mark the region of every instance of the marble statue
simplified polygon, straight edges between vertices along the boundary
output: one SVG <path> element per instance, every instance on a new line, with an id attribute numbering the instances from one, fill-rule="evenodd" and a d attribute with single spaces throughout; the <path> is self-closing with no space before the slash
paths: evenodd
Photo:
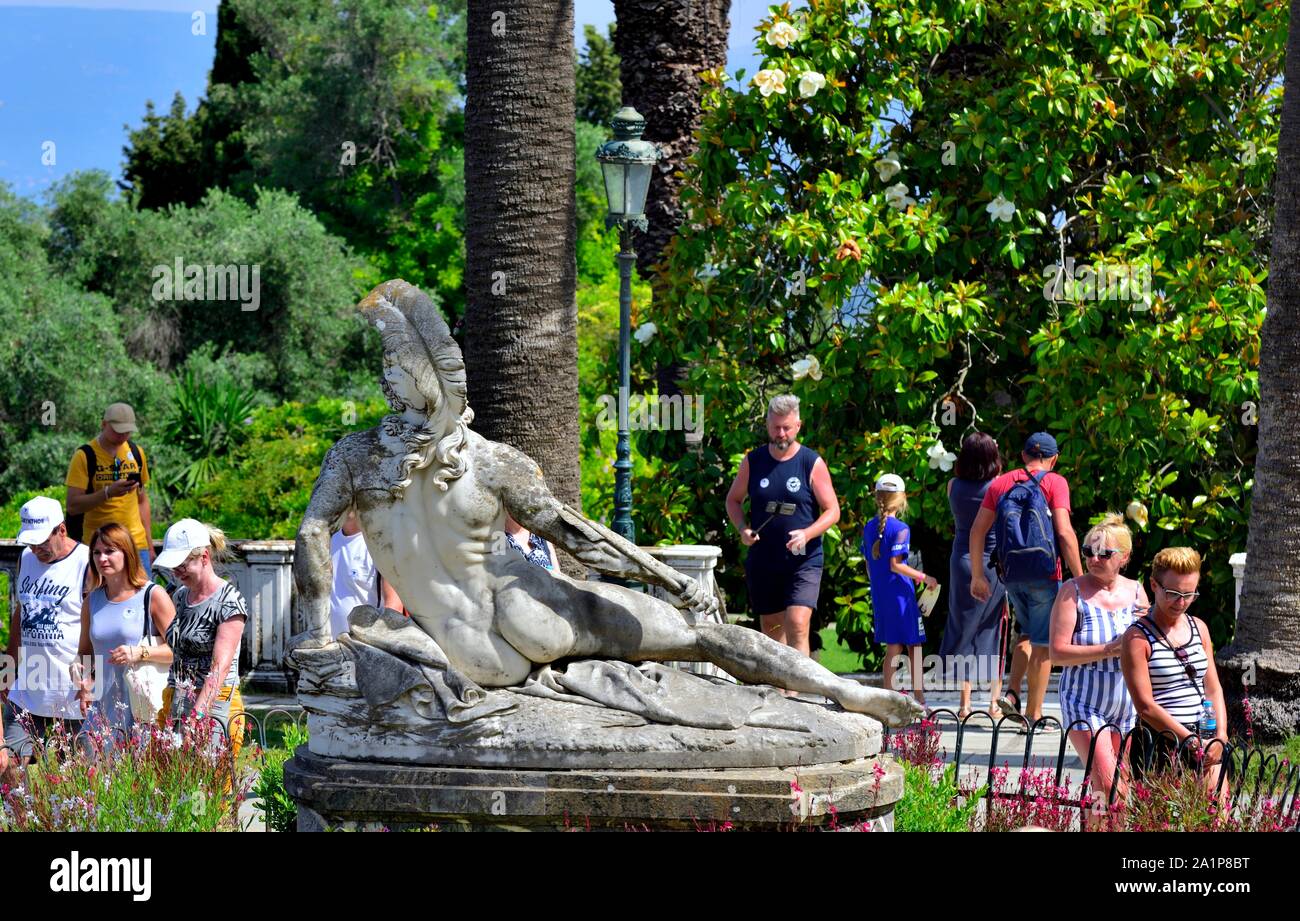
<path id="1" fill-rule="evenodd" d="M 483 438 L 472 430 L 463 357 L 437 307 L 419 289 L 397 279 L 377 286 L 358 307 L 381 336 L 384 348 L 382 388 L 393 412 L 377 427 L 343 437 L 327 454 L 297 535 L 294 569 L 300 622 L 307 628 L 291 640 L 291 658 L 332 647 L 328 606 L 332 580 L 329 547 L 330 527 L 354 506 L 375 564 L 396 589 L 411 615 L 410 619 L 358 607 L 351 624 L 358 679 L 371 703 L 390 699 L 416 681 L 442 682 L 440 695 L 460 706 L 461 719 L 473 719 L 484 689 L 520 688 L 557 661 L 592 660 L 596 665 L 569 683 L 603 681 L 606 663 L 711 662 L 743 682 L 826 696 L 845 709 L 899 727 L 922 715 L 921 708 L 907 696 L 841 678 L 791 648 L 742 626 L 709 623 L 691 626 L 678 609 L 708 616 L 718 603 L 695 582 L 553 497 L 537 464 L 515 448 Z M 580 582 L 530 564 L 501 541 L 506 513 L 599 573 L 661 586 L 677 599 L 676 605 L 608 582 Z M 393 670 L 375 664 L 363 680 L 361 667 L 371 660 L 374 647 L 419 670 L 398 681 Z"/>

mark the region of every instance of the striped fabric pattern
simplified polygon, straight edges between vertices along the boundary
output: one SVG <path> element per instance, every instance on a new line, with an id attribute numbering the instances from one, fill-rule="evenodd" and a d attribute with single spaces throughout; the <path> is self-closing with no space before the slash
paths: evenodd
<path id="1" fill-rule="evenodd" d="M 1107 724 L 1118 726 L 1121 732 L 1128 732 L 1136 721 L 1136 712 L 1122 674 L 1119 657 L 1062 668 L 1059 686 L 1059 697 L 1064 724 L 1067 729 L 1076 721 L 1084 721 L 1089 729 L 1100 729 Z M 1076 579 L 1071 581 L 1075 588 L 1077 619 L 1072 641 L 1076 645 L 1103 645 L 1122 635 L 1134 621 L 1134 611 L 1139 589 L 1135 587 L 1133 601 L 1126 607 L 1111 611 L 1081 599 Z M 1079 723 L 1074 728 L 1084 728 Z"/>
<path id="2" fill-rule="evenodd" d="M 1186 726 L 1194 726 L 1201 717 L 1204 681 L 1208 663 L 1203 643 L 1195 620 L 1188 617 L 1192 633 L 1187 643 L 1181 647 L 1187 650 L 1189 663 L 1194 667 L 1197 676 L 1195 685 L 1172 648 L 1142 620 L 1136 622 L 1147 638 L 1152 648 L 1148 664 L 1154 701 L 1176 720 Z"/>

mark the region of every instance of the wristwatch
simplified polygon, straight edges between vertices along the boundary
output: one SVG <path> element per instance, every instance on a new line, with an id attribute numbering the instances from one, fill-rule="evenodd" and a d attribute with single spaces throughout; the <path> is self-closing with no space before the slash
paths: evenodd
<path id="1" fill-rule="evenodd" d="M 142 645 L 140 657 L 141 661 L 147 661 L 150 657 L 150 651 L 148 646 Z"/>

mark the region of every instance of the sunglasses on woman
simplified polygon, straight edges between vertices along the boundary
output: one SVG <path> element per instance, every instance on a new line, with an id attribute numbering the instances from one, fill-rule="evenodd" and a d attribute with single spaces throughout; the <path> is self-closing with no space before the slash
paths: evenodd
<path id="1" fill-rule="evenodd" d="M 1114 548 L 1106 548 L 1099 550 L 1095 550 L 1091 547 L 1085 545 L 1081 551 L 1084 557 L 1089 558 L 1095 558 L 1103 560 L 1107 560 L 1114 556 L 1124 552 Z"/>
<path id="2" fill-rule="evenodd" d="M 1167 588 L 1158 582 L 1155 584 L 1172 600 L 1179 600 L 1190 603 L 1198 598 L 1200 593 L 1196 592 L 1184 593 L 1171 590 Z"/>

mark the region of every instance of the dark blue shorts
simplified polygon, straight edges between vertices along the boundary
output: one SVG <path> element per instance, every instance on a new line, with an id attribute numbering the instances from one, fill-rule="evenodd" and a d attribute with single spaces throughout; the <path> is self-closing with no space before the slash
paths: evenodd
<path id="1" fill-rule="evenodd" d="M 823 568 L 821 559 L 813 560 L 793 568 L 777 564 L 767 564 L 752 558 L 746 559 L 746 582 L 749 595 L 751 613 L 757 616 L 784 613 L 789 606 L 804 606 L 814 609 L 818 606 L 818 599 Z"/>

